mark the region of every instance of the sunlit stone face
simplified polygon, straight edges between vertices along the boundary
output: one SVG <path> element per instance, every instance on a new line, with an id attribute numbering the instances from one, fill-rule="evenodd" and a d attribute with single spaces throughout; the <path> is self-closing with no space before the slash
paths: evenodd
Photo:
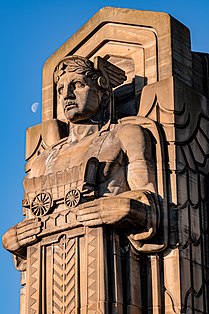
<path id="1" fill-rule="evenodd" d="M 100 98 L 99 93 L 98 86 L 94 80 L 89 77 L 85 75 L 72 72 L 67 72 L 61 76 L 57 84 L 57 92 L 59 96 L 59 101 L 64 111 L 64 113 L 68 121 L 75 123 L 90 118 L 95 115 L 96 115 L 99 110 Z"/>

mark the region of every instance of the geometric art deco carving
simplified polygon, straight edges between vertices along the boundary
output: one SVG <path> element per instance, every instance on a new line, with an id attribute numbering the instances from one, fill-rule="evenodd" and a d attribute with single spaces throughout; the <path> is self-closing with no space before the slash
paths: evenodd
<path id="1" fill-rule="evenodd" d="M 209 259 L 208 223 L 209 97 L 208 55 L 191 52 L 189 31 L 186 27 L 165 13 L 160 13 L 112 8 L 107 7 L 100 10 L 91 20 L 48 59 L 43 68 L 43 110 L 42 123 L 26 130 L 26 174 L 24 181 L 23 220 L 8 230 L 3 237 L 3 246 L 14 255 L 15 264 L 22 274 L 21 303 L 21 314 L 86 313 L 209 313 L 208 297 Z"/>

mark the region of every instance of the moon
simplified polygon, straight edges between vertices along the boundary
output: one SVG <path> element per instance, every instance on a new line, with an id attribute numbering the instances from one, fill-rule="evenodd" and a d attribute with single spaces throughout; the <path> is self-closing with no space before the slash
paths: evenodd
<path id="1" fill-rule="evenodd" d="M 39 104 L 40 103 L 36 102 L 32 104 L 31 107 L 31 111 L 34 113 L 36 113 L 38 109 L 39 105 Z"/>

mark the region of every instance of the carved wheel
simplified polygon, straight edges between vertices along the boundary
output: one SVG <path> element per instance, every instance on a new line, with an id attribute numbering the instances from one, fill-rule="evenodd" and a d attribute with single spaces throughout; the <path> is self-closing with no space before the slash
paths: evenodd
<path id="1" fill-rule="evenodd" d="M 65 199 L 64 200 L 65 204 L 68 208 L 72 208 L 76 207 L 79 203 L 81 195 L 79 190 L 77 189 L 73 189 L 71 190 L 65 195 Z"/>
<path id="2" fill-rule="evenodd" d="M 35 196 L 32 201 L 30 207 L 31 211 L 33 215 L 38 217 L 46 215 L 50 210 L 52 206 L 52 199 L 50 194 L 46 192 L 41 192 Z"/>

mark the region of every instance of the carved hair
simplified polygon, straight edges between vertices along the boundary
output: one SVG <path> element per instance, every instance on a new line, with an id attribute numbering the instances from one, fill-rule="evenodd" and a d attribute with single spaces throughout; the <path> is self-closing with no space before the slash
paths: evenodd
<path id="1" fill-rule="evenodd" d="M 95 70 L 93 62 L 87 59 L 80 56 L 76 56 L 72 55 L 74 56 L 69 56 L 61 60 L 59 64 L 57 66 L 54 73 L 54 82 L 57 84 L 59 80 L 62 75 L 68 72 L 74 72 L 80 74 L 86 75 L 94 80 L 98 80 L 98 78 L 102 76 L 101 72 L 97 70 Z"/>

